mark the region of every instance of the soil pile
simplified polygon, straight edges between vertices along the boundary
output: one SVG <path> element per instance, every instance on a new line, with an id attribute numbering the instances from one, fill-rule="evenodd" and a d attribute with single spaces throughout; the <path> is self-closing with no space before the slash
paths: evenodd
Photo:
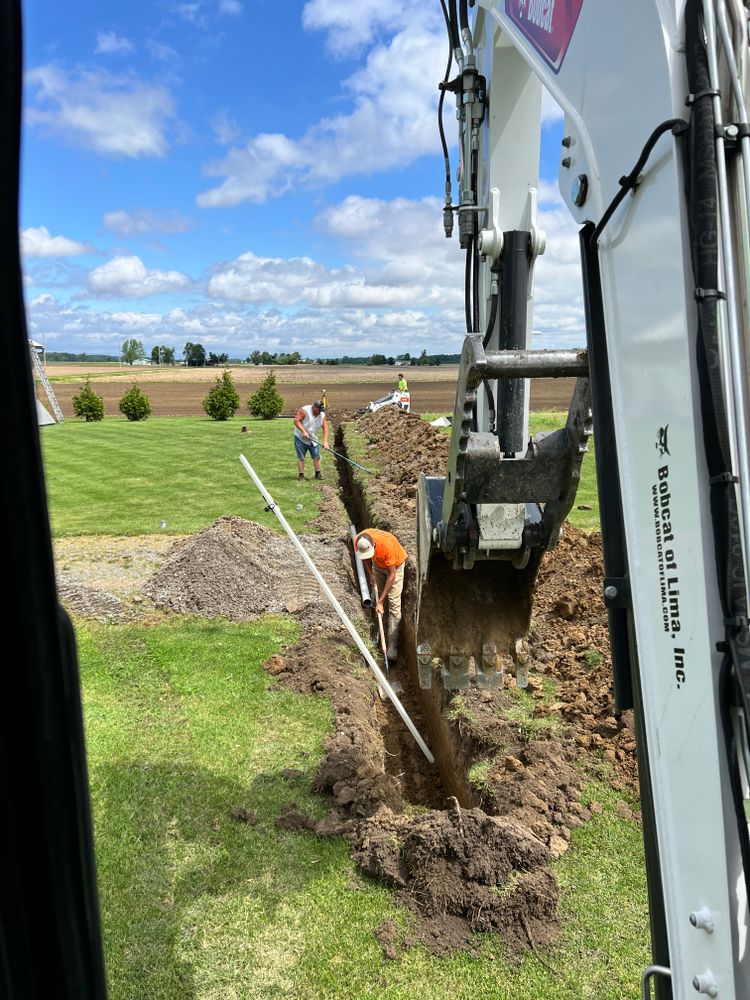
<path id="1" fill-rule="evenodd" d="M 614 787 L 638 793 L 638 783 L 633 711 L 615 712 L 607 612 L 603 600 L 603 559 L 601 534 L 587 534 L 566 523 L 559 546 L 546 556 L 541 568 L 536 592 L 532 633 L 529 638 L 534 669 L 555 679 L 557 703 L 552 706 L 573 729 L 577 745 L 583 750 L 601 754 L 615 772 Z"/>
<path id="2" fill-rule="evenodd" d="M 226 618 L 233 621 L 248 621 L 265 614 L 286 612 L 299 615 L 307 624 L 339 629 L 339 619 L 301 557 L 288 538 L 258 524 L 236 517 L 221 517 L 206 529 L 177 546 L 146 584 L 146 593 L 158 607 L 171 612 Z M 347 583 L 346 571 L 350 572 L 346 542 L 343 536 L 299 536 L 325 580 L 351 615 L 358 613 Z"/>
<path id="3" fill-rule="evenodd" d="M 519 822 L 487 815 L 480 809 L 462 810 L 454 799 L 450 808 L 411 818 L 396 816 L 385 808 L 360 825 L 353 855 L 364 872 L 382 880 L 396 890 L 400 899 L 420 916 L 416 938 L 438 954 L 447 954 L 458 948 L 472 948 L 472 932 L 500 931 L 511 952 L 551 941 L 557 929 L 558 887 L 547 865 L 550 856 L 546 846 Z M 412 943 L 414 937 L 402 941 L 402 947 Z M 391 937 L 390 946 L 394 953 L 396 943 Z"/>
<path id="4" fill-rule="evenodd" d="M 368 500 L 373 506 L 373 512 L 380 527 L 392 531 L 405 541 L 406 548 L 413 552 L 415 542 L 416 492 L 419 475 L 438 476 L 445 475 L 450 439 L 448 435 L 439 432 L 416 414 L 402 412 L 390 406 L 373 413 L 364 415 L 356 421 L 356 431 L 366 439 L 368 452 L 374 453 L 378 472 L 368 493 Z"/>

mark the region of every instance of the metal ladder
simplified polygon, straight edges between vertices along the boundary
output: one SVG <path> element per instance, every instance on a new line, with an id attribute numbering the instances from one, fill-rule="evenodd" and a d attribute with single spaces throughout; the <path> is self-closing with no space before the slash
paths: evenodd
<path id="1" fill-rule="evenodd" d="M 57 422 L 62 424 L 64 417 L 56 398 L 50 382 L 46 374 L 46 372 L 33 343 L 29 341 L 30 352 L 34 369 L 43 386 Z"/>

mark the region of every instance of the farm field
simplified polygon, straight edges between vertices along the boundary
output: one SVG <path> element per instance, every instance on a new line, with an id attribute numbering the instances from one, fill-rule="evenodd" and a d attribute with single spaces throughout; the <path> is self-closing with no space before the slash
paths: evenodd
<path id="1" fill-rule="evenodd" d="M 90 425 L 74 420 L 42 431 L 60 594 L 75 623 L 79 642 L 108 979 L 112 998 L 416 997 L 617 998 L 638 994 L 640 970 L 648 964 L 646 899 L 632 745 L 628 722 L 611 718 L 606 615 L 598 602 L 600 537 L 569 527 L 542 580 L 533 622 L 530 690 L 508 686 L 491 699 L 455 698 L 446 717 L 461 783 L 459 813 L 450 805 L 444 765 L 433 771 L 411 744 L 393 710 L 380 702 L 367 672 L 238 461 L 240 450 L 250 458 L 365 637 L 368 633 L 346 555 L 352 481 L 328 463 L 324 483 L 295 482 L 288 421 L 218 424 L 203 418 L 127 422 L 118 419 Z M 476 822 L 486 834 L 504 822 L 520 825 L 537 844 L 538 880 L 482 883 L 479 845 L 473 845 L 474 873 L 447 871 L 468 908 L 437 921 L 446 902 L 424 909 L 437 869 L 414 864 L 415 883 L 399 887 L 384 848 L 439 828 L 446 836 L 458 814 L 469 836 Z M 409 551 L 413 468 L 443 462 L 447 439 L 419 419 L 387 411 L 348 425 L 344 444 L 377 471 L 359 495 L 375 519 L 390 521 Z M 429 729 L 400 664 L 414 720 Z M 585 459 L 583 488 L 594 493 L 593 462 Z M 534 418 L 547 430 L 558 417 Z"/>
<path id="2" fill-rule="evenodd" d="M 120 366 L 62 365 L 50 364 L 46 370 L 65 418 L 73 416 L 72 397 L 79 392 L 83 380 L 90 375 L 93 390 L 104 399 L 106 415 L 119 417 L 118 402 L 132 382 L 136 381 L 149 396 L 155 416 L 203 416 L 202 402 L 221 369 L 204 368 Z M 275 368 L 279 389 L 285 401 L 284 415 L 290 416 L 303 404 L 318 398 L 325 387 L 332 416 L 350 414 L 383 395 L 395 386 L 398 370 L 388 367 L 298 365 Z M 457 365 L 406 369 L 414 412 L 451 412 L 453 407 Z M 559 410 L 567 408 L 573 390 L 574 380 L 537 380 L 532 383 L 531 405 L 534 410 Z M 265 366 L 235 366 L 230 369 L 239 390 L 245 414 L 247 400 L 270 370 Z M 38 398 L 45 404 L 44 390 L 37 387 Z"/>

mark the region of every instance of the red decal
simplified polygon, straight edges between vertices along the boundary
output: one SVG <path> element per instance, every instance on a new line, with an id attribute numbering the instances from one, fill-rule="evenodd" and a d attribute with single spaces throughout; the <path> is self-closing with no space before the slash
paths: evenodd
<path id="1" fill-rule="evenodd" d="M 559 71 L 571 40 L 584 0 L 506 0 L 505 5 L 506 14 L 520 29 L 555 72 Z"/>

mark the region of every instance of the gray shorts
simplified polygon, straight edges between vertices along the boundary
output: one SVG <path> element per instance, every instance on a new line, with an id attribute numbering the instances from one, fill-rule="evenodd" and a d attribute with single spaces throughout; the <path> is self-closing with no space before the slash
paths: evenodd
<path id="1" fill-rule="evenodd" d="M 308 439 L 302 438 L 295 435 L 294 439 L 296 455 L 299 460 L 304 461 L 307 454 L 309 453 L 312 459 L 318 459 L 320 456 L 320 446 Z"/>

